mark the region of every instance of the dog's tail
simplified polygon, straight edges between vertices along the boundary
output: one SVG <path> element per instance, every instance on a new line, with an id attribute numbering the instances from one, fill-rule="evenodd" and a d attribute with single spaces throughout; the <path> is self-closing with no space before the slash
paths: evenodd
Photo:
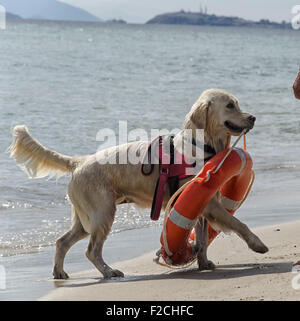
<path id="1" fill-rule="evenodd" d="M 22 125 L 23 126 L 16 126 L 13 130 L 13 135 L 14 139 L 12 144 L 9 148 L 10 154 L 27 174 L 30 178 L 39 178 L 48 176 L 52 177 L 54 176 L 59 177 L 73 171 L 76 166 L 76 159 L 68 156 L 66 156 L 46 148 L 37 141 L 31 137 L 26 126 Z"/>

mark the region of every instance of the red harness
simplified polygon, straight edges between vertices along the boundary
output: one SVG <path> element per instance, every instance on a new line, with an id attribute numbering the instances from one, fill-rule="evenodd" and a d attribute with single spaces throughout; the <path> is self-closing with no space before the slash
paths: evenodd
<path id="1" fill-rule="evenodd" d="M 141 166 L 142 174 L 148 176 L 153 172 L 154 164 L 159 164 L 159 177 L 156 186 L 152 204 L 151 215 L 151 220 L 158 220 L 160 215 L 165 189 L 166 183 L 169 183 L 170 196 L 179 188 L 179 180 L 191 176 L 186 174 L 186 169 L 189 168 L 194 167 L 194 164 L 188 164 L 185 162 L 184 155 L 181 154 L 174 149 L 173 141 L 174 135 L 169 136 L 159 136 L 151 142 L 143 158 Z M 170 148 L 166 150 L 165 142 L 169 143 Z M 150 164 L 150 170 L 147 171 L 145 164 Z"/>

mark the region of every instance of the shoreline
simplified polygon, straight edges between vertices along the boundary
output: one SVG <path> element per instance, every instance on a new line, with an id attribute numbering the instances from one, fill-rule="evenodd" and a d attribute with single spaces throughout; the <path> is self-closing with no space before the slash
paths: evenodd
<path id="1" fill-rule="evenodd" d="M 226 235 L 222 232 L 209 248 L 208 256 L 217 266 L 214 271 L 198 271 L 196 262 L 189 268 L 178 270 L 172 270 L 158 265 L 153 262 L 156 250 L 132 259 L 112 264 L 113 268 L 117 268 L 125 272 L 125 277 L 111 280 L 103 280 L 99 273 L 96 269 L 83 271 L 70 274 L 70 280 L 52 280 L 56 289 L 42 296 L 39 300 L 52 301 L 68 300 L 115 301 L 159 301 L 172 300 L 176 301 L 221 300 L 300 300 L 300 291 L 292 288 L 292 281 L 296 274 L 292 273 L 293 263 L 300 261 L 300 220 L 291 222 L 275 224 L 252 229 L 266 244 L 270 251 L 263 255 L 255 253 L 249 249 L 245 243 L 234 234 Z"/>
<path id="2" fill-rule="evenodd" d="M 6 290 L 0 290 L 0 301 L 17 300 L 35 300 L 53 290 L 55 286 L 52 276 L 53 261 L 55 250 L 55 246 L 50 246 L 34 253 L 27 253 L 4 257 L 1 257 L 0 264 L 6 269 Z M 123 232 L 110 235 L 105 243 L 103 252 L 105 260 L 108 264 L 113 265 L 117 262 L 135 258 L 155 248 L 159 249 L 159 238 L 161 231 L 161 227 L 150 227 L 123 231 Z M 85 252 L 88 244 L 89 238 L 87 238 L 74 245 L 66 255 L 65 264 L 65 269 L 68 274 L 78 273 L 83 270 L 87 270 L 93 267 L 86 257 Z M 140 243 L 140 247 L 135 245 Z M 98 275 L 100 278 L 100 271 Z"/>

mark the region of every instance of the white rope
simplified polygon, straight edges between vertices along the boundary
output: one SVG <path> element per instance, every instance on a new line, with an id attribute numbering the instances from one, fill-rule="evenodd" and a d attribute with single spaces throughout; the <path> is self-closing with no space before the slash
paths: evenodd
<path id="1" fill-rule="evenodd" d="M 219 170 L 222 165 L 233 149 L 237 144 L 241 138 L 246 132 L 248 130 L 244 129 L 242 132 L 231 147 L 230 148 L 224 157 L 223 160 L 222 160 L 214 171 L 213 173 L 215 173 Z"/>

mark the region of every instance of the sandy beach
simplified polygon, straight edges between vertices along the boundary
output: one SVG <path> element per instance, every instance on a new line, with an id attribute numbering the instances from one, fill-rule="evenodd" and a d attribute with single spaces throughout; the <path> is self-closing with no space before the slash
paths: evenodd
<path id="1" fill-rule="evenodd" d="M 274 300 L 300 300 L 300 270 L 292 272 L 293 264 L 300 260 L 300 221 L 288 223 L 283 223 L 254 229 L 255 233 L 262 239 L 269 248 L 269 252 L 263 255 L 252 252 L 243 241 L 233 234 L 228 235 L 220 234 L 210 247 L 208 253 L 209 257 L 217 266 L 214 271 L 198 271 L 196 263 L 187 269 L 174 270 L 159 266 L 153 262 L 155 251 L 146 254 L 134 259 L 114 264 L 112 266 L 125 272 L 125 279 L 103 280 L 97 270 L 92 270 L 71 274 L 69 280 L 63 281 L 53 281 L 57 288 L 39 299 L 42 300 L 87 300 L 110 301 L 153 301 L 180 300 L 189 301 L 226 300 L 251 301 Z"/>

